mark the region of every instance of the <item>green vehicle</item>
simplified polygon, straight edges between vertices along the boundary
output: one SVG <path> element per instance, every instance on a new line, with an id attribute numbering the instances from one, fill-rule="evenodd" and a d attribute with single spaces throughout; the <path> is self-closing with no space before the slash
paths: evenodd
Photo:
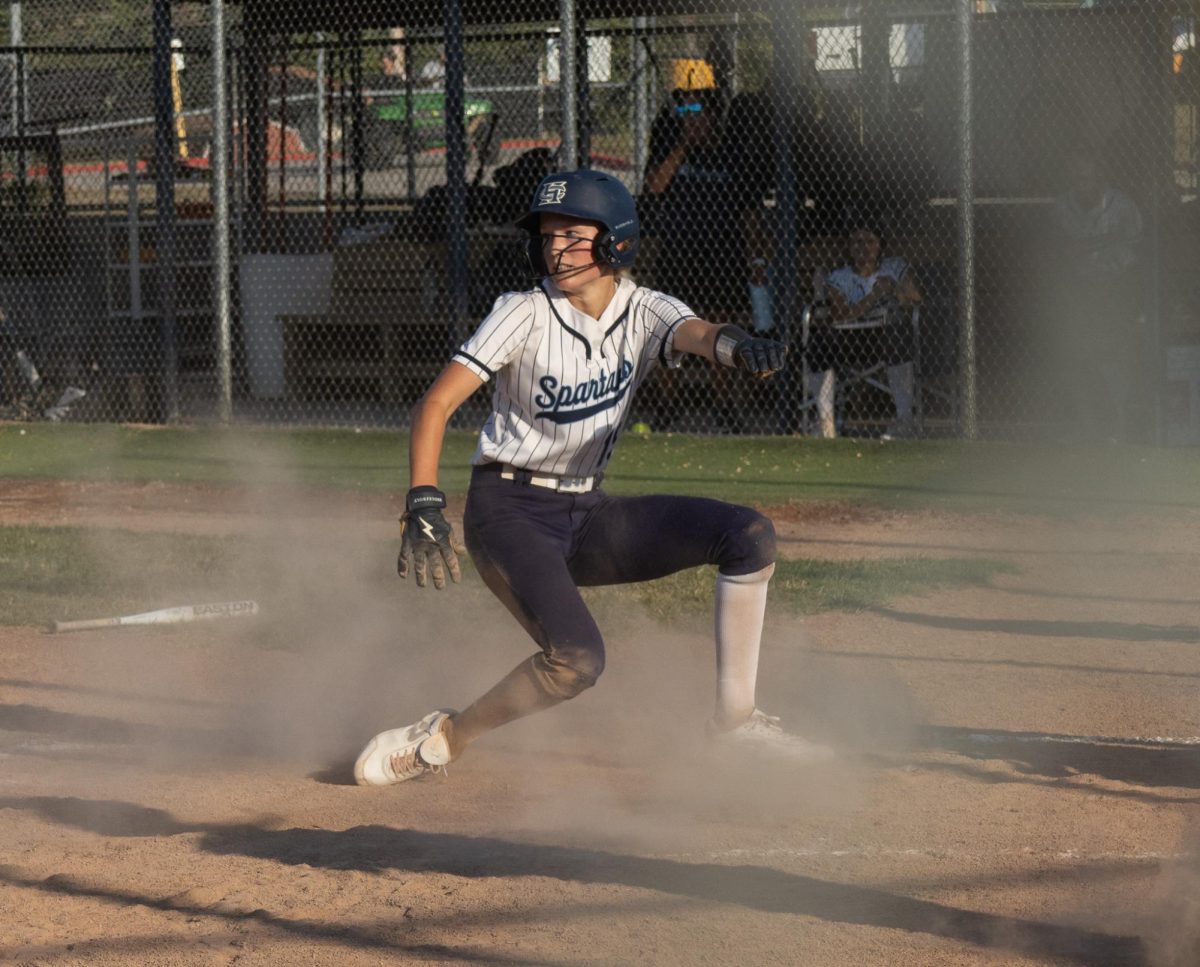
<path id="1" fill-rule="evenodd" d="M 396 94 L 369 92 L 366 106 L 366 166 L 372 169 L 384 168 L 404 163 L 408 125 L 407 118 L 408 100 L 404 93 Z M 445 148 L 445 93 L 440 90 L 414 91 L 412 99 L 412 120 L 413 150 L 418 153 L 432 148 Z M 493 103 L 489 99 L 467 95 L 464 101 L 464 116 L 468 148 L 487 163 L 493 163 L 499 151 L 499 137 L 495 129 L 498 118 Z"/>
<path id="2" fill-rule="evenodd" d="M 410 126 L 408 122 L 408 99 L 404 91 L 392 89 L 368 89 L 364 95 L 364 164 L 371 171 L 405 165 Z M 445 92 L 441 90 L 417 90 L 413 92 L 411 129 L 413 154 L 445 147 Z M 491 99 L 466 95 L 464 107 L 468 151 L 485 164 L 493 164 L 499 155 L 500 140 L 497 128 L 498 115 Z M 315 151 L 319 140 L 315 95 L 294 94 L 289 103 L 289 123 L 294 124 L 307 149 Z M 336 107 L 331 130 L 334 149 L 339 151 L 343 136 L 342 118 Z"/>

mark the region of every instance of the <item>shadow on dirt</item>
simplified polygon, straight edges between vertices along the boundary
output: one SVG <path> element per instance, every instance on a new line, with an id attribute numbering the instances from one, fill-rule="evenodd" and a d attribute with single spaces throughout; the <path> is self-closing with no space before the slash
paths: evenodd
<path id="1" fill-rule="evenodd" d="M 575 883 L 617 885 L 772 913 L 810 916 L 833 922 L 893 928 L 956 940 L 983 948 L 1016 951 L 1092 967 L 1147 964 L 1141 939 L 1036 921 L 972 911 L 863 886 L 837 883 L 763 867 L 693 863 L 590 849 L 524 843 L 504 839 L 367 826 L 338 831 L 315 829 L 268 830 L 251 824 L 214 825 L 179 823 L 167 812 L 130 803 L 58 797 L 0 798 L 0 808 L 35 812 L 43 819 L 105 835 L 146 837 L 202 832 L 195 848 L 214 854 L 250 857 L 294 865 L 374 871 L 383 869 L 443 873 L 464 877 L 548 877 Z M 161 904 L 169 902 L 113 894 L 118 902 Z M 277 925 L 294 930 L 268 913 L 258 911 Z M 352 943 L 356 940 L 339 926 L 340 935 Z"/>
<path id="2" fill-rule="evenodd" d="M 899 622 L 941 629 L 973 633 L 994 632 L 1045 637 L 1075 637 L 1117 641 L 1131 641 L 1200 643 L 1200 627 L 1193 625 L 1162 625 L 1105 621 L 1086 621 L 990 619 L 943 616 L 905 612 L 887 608 L 873 608 L 871 613 Z"/>
<path id="3" fill-rule="evenodd" d="M 865 661 L 900 662 L 972 665 L 990 667 L 1026 668 L 1037 670 L 1051 670 L 1126 677 L 1133 676 L 1164 678 L 1200 679 L 1200 673 L 1141 668 L 1108 667 L 1059 662 L 996 658 L 967 658 L 959 656 L 925 655 L 912 655 L 878 652 L 823 649 L 818 654 L 822 656 Z"/>
<path id="4" fill-rule="evenodd" d="M 347 759 L 332 762 L 323 767 L 309 773 L 306 777 L 322 784 L 344 786 L 352 786 L 357 785 L 354 774 L 354 761 Z"/>
<path id="5" fill-rule="evenodd" d="M 427 943 L 407 943 L 391 929 L 373 930 L 369 928 L 283 917 L 262 909 L 248 910 L 232 909 L 202 902 L 190 902 L 186 894 L 163 898 L 130 891 L 98 887 L 61 874 L 39 879 L 23 875 L 17 867 L 0 866 L 0 883 L 60 896 L 84 897 L 124 906 L 143 906 L 153 909 L 227 921 L 233 925 L 253 921 L 263 926 L 311 941 L 391 952 L 401 951 L 418 961 L 430 960 L 440 963 L 466 963 L 547 965 L 554 962 L 531 958 L 525 955 L 515 956 L 490 949 Z M 139 937 L 113 942 L 87 940 L 69 948 L 78 956 L 129 953 L 142 956 L 141 963 L 160 962 L 166 946 L 178 946 L 181 940 L 169 937 Z M 16 950 L 13 955 L 39 954 L 37 950 Z M 62 952 L 60 945 L 37 957 Z"/>
<path id="6" fill-rule="evenodd" d="M 948 727 L 927 727 L 920 732 L 923 747 L 948 751 L 975 760 L 1004 760 L 1020 776 L 1062 781 L 1080 776 L 1094 776 L 1145 787 L 1200 789 L 1200 746 L 1164 740 L 1077 736 Z M 1019 777 L 974 773 L 978 779 L 993 776 L 995 782 L 1020 781 Z M 1161 797 L 1152 797 L 1152 801 L 1161 802 Z M 1109 793 L 1113 790 L 1087 790 Z M 1193 803 L 1193 797 L 1180 800 Z M 1125 791 L 1134 796 L 1137 791 Z"/>
<path id="7" fill-rule="evenodd" d="M 182 751 L 233 754 L 243 750 L 245 744 L 243 736 L 233 729 L 206 729 L 172 728 L 156 724 L 133 723 L 107 717 L 64 712 L 27 704 L 0 704 L 0 732 L 27 733 L 42 733 L 90 744 L 125 745 L 144 747 L 172 747 Z"/>

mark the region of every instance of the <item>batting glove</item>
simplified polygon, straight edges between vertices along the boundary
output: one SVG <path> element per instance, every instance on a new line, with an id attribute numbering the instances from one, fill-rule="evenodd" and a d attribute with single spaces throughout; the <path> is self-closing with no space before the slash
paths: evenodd
<path id="1" fill-rule="evenodd" d="M 746 371 L 759 377 L 768 377 L 783 368 L 787 350 L 785 344 L 776 340 L 754 336 L 731 324 L 726 324 L 718 330 L 714 350 L 716 361 L 721 365 Z"/>
<path id="2" fill-rule="evenodd" d="M 419 486 L 410 490 L 406 499 L 406 510 L 401 519 L 401 546 L 397 563 L 399 577 L 406 580 L 411 567 L 418 587 L 423 588 L 427 585 L 427 575 L 431 571 L 435 588 L 442 589 L 446 586 L 446 571 L 454 583 L 461 582 L 461 570 L 452 540 L 452 530 L 442 513 L 446 505 L 445 494 L 433 486 Z"/>

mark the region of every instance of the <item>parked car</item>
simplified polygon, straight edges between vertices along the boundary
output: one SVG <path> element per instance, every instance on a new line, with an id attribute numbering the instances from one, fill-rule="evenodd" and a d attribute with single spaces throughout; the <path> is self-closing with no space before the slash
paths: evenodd
<path id="1" fill-rule="evenodd" d="M 409 103 L 405 93 L 383 93 L 372 91 L 367 98 L 365 150 L 367 168 L 388 168 L 404 157 L 407 140 Z M 413 150 L 418 152 L 445 147 L 445 92 L 440 90 L 414 91 L 411 104 L 412 118 Z M 468 148 L 487 163 L 494 163 L 499 151 L 498 116 L 490 99 L 467 94 L 464 99 L 464 116 Z"/>
<path id="2" fill-rule="evenodd" d="M 403 163 L 410 129 L 408 119 L 411 108 L 412 150 L 417 153 L 445 147 L 445 91 L 438 89 L 415 89 L 410 104 L 406 91 L 394 78 L 381 77 L 376 84 L 368 84 L 363 94 L 364 144 L 364 164 L 369 169 L 382 169 Z M 316 76 L 311 70 L 293 65 L 288 70 L 286 98 L 282 87 L 273 85 L 271 115 L 295 129 L 307 150 L 316 151 L 319 142 Z M 498 115 L 491 99 L 469 94 L 465 96 L 463 113 L 469 150 L 490 165 L 499 153 Z M 353 111 L 348 99 L 344 104 L 335 89 L 329 128 L 334 149 L 339 151 L 344 136 L 348 136 Z"/>

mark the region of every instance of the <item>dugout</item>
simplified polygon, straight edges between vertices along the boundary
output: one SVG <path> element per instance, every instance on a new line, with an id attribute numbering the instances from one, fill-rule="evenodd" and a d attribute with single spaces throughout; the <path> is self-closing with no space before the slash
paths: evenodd
<path id="1" fill-rule="evenodd" d="M 589 138 L 585 24 L 588 20 L 676 15 L 694 11 L 694 4 L 675 1 L 601 3 L 596 0 L 518 0 L 504 5 L 474 2 L 416 2 L 398 8 L 371 2 L 322 2 L 300 5 L 264 0 L 243 0 L 240 21 L 241 76 L 238 85 L 245 125 L 245 154 L 241 160 L 242 207 L 241 236 L 243 253 L 270 252 L 282 233 L 278 215 L 270 211 L 271 149 L 268 79 L 283 38 L 313 34 L 348 39 L 365 30 L 402 27 L 407 36 L 439 36 L 445 48 L 445 187 L 436 205 L 444 235 L 446 312 L 451 342 L 460 338 L 468 317 L 471 289 L 469 267 L 473 259 L 467 227 L 473 215 L 468 197 L 467 138 L 461 119 L 464 100 L 464 46 L 467 29 L 535 24 L 559 24 L 560 35 L 574 38 L 572 43 L 560 44 L 560 76 L 578 78 L 575 84 L 561 85 L 561 143 L 559 163 L 572 168 L 591 155 Z M 361 211 L 368 156 L 361 141 L 362 97 L 351 96 L 352 110 L 359 112 L 351 124 L 349 190 Z M 795 6 L 779 0 L 776 8 L 767 3 L 709 4 L 704 13 L 766 18 L 774 12 L 782 24 L 799 29 Z M 775 57 L 778 88 L 785 100 L 798 82 L 800 57 Z M 363 80 L 356 65 L 347 77 L 352 89 L 362 90 Z M 797 199 L 785 189 L 777 201 L 783 211 Z M 793 42 L 778 49 L 800 51 L 804 48 L 798 32 Z M 328 246 L 332 234 L 326 226 L 323 235 Z M 398 294 L 407 303 L 413 303 L 407 291 Z M 790 137 L 781 124 L 779 138 Z M 429 343 L 440 351 L 442 339 Z M 472 29 L 471 39 L 479 39 L 479 30 Z M 291 353 L 293 361 L 304 354 Z"/>
<path id="2" fill-rule="evenodd" d="M 863 4 L 853 94 L 859 103 L 857 136 L 866 149 L 875 149 L 881 171 L 895 166 L 896 118 L 919 119 L 927 166 L 902 187 L 920 214 L 907 224 L 906 241 L 943 278 L 947 321 L 954 337 L 948 365 L 964 404 L 961 430 L 971 436 L 979 417 L 1000 420 L 1000 410 L 1025 389 L 1014 388 L 1009 376 L 1027 365 L 1029 333 L 1011 323 L 1032 320 L 1012 298 L 1025 282 L 1024 243 L 1035 236 L 1055 185 L 1053 154 L 1076 139 L 1081 123 L 1093 124 L 1119 172 L 1133 182 L 1148 219 L 1149 264 L 1161 275 L 1161 248 L 1176 195 L 1172 114 L 1179 100 L 1172 88 L 1171 5 L 1117 4 L 1094 9 L 1041 9 L 955 17 L 962 4 Z M 243 250 L 253 252 L 269 247 L 267 113 L 258 81 L 267 74 L 278 37 L 322 30 L 326 36 L 402 25 L 414 34 L 445 36 L 447 119 L 460 116 L 454 105 L 463 103 L 463 39 L 491 26 L 557 23 L 581 42 L 585 23 L 603 18 L 697 14 L 697 4 L 677 0 L 474 3 L 416 2 L 399 9 L 377 3 L 317 2 L 304 5 L 245 0 L 240 6 L 248 151 L 243 161 Z M 768 0 L 758 3 L 709 3 L 703 12 L 734 14 L 772 24 L 775 49 L 797 53 L 771 64 L 783 103 L 803 99 L 807 30 L 815 24 L 845 16 L 820 4 Z M 444 212 L 447 292 L 453 317 L 465 317 L 470 263 L 467 143 L 461 124 L 447 123 Z M 775 201 L 777 250 L 784 264 L 794 258 L 798 271 L 776 281 L 776 305 L 796 305 L 804 298 L 812 243 L 804 218 L 805 190 L 787 163 L 781 165 Z M 917 98 L 895 79 L 895 66 L 889 62 L 889 24 L 904 16 L 923 17 L 930 23 L 925 39 L 925 79 Z M 576 84 L 572 106 L 564 103 L 564 142 L 576 159 L 586 155 L 587 83 Z M 781 161 L 790 159 L 786 145 L 798 135 L 786 128 L 792 115 L 781 111 L 773 128 Z M 962 121 L 968 107 L 973 144 L 967 185 Z M 1149 286 L 1150 315 L 1158 325 L 1161 278 Z M 971 412 L 981 395 L 997 403 L 995 409 Z M 964 60 L 964 19 L 969 22 L 970 47 Z M 353 157 L 352 182 L 361 182 L 360 161 Z M 972 98 L 962 96 L 966 77 L 971 77 Z M 979 353 L 992 354 L 980 370 Z M 576 71 L 581 43 L 574 45 Z"/>

